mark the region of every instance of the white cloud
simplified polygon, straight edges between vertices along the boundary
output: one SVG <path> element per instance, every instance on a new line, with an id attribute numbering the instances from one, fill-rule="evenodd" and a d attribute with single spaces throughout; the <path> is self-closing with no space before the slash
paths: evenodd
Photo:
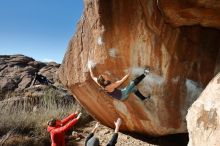
<path id="1" fill-rule="evenodd" d="M 55 60 L 46 58 L 41 60 L 43 62 L 57 62 Z"/>

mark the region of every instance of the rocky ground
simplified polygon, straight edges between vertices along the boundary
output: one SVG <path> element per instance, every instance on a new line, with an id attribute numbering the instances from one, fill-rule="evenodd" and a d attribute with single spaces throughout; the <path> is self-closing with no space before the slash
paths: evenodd
<path id="1" fill-rule="evenodd" d="M 119 132 L 118 143 L 117 141 L 117 146 L 169 146 L 186 146 L 188 138 L 186 134 L 175 135 L 163 137 L 156 138 L 150 137 L 146 137 L 146 139 L 145 140 L 141 140 L 125 134 Z M 0 139 L 0 143 L 4 142 L 4 146 L 30 146 L 28 145 L 35 146 L 46 146 L 50 145 L 49 135 L 43 138 L 39 136 L 40 137 L 35 137 L 20 135 L 12 132 L 8 134 L 9 136 L 6 135 Z M 84 138 L 80 138 L 76 139 L 66 140 L 67 144 L 67 146 L 84 146 L 86 136 L 88 136 L 89 132 L 91 132 L 96 122 L 97 121 L 91 121 L 74 129 L 77 133 L 81 134 Z M 106 145 L 111 138 L 111 137 L 114 131 L 114 130 L 102 125 L 98 128 L 98 129 L 95 134 L 95 136 L 99 138 L 101 145 Z"/>
<path id="2" fill-rule="evenodd" d="M 120 146 L 164 146 L 186 146 L 188 142 L 188 135 L 186 134 L 180 134 L 167 136 L 161 137 L 151 137 L 136 135 L 130 136 L 130 135 L 119 132 L 119 135 L 117 145 Z M 107 144 L 114 132 L 114 130 L 102 125 L 101 125 L 96 132 L 95 135 L 99 138 L 101 145 L 103 145 Z M 88 123 L 84 125 L 83 124 L 83 128 L 81 127 L 77 128 L 76 131 L 86 137 L 93 128 L 96 122 L 97 121 L 92 121 Z M 70 145 L 75 144 L 73 145 L 83 146 L 85 142 L 85 137 L 84 139 L 80 139 L 73 141 L 75 142 L 70 143 Z"/>
<path id="3" fill-rule="evenodd" d="M 16 134 L 11 134 L 4 142 L 4 146 L 6 145 L 8 146 L 19 145 L 19 144 L 28 146 L 29 144 L 34 145 L 38 142 L 41 146 L 48 145 L 49 145 L 49 136 L 48 139 L 44 139 L 42 138 L 40 139 L 36 137 L 35 138 L 33 137 L 24 136 Z M 85 138 L 78 139 L 72 140 L 67 140 L 67 146 L 84 146 L 86 136 L 87 136 L 92 129 L 96 122 L 95 121 L 91 121 L 82 127 L 77 127 L 79 128 L 75 129 L 78 133 L 82 134 Z M 126 146 L 124 145 L 131 146 L 155 146 L 157 145 L 147 143 L 145 142 L 132 137 L 124 134 L 123 133 L 119 133 L 118 141 L 117 145 L 120 146 Z M 100 126 L 95 135 L 100 139 L 100 142 L 103 146 L 108 143 L 108 142 L 111 138 L 112 135 L 114 131 L 113 130 L 109 128 L 104 126 Z M 26 141 L 25 143 L 23 142 Z"/>
<path id="4" fill-rule="evenodd" d="M 167 137 L 163 137 L 157 138 L 149 137 L 144 140 L 141 140 L 125 134 L 119 132 L 119 135 L 117 145 L 120 146 L 171 146 L 186 146 L 187 144 L 185 140 L 186 140 L 186 135 L 179 135 Z M 11 133 L 5 140 L 4 138 L 4 146 L 15 146 L 13 145 L 27 146 L 31 145 L 34 146 L 45 146 L 50 145 L 49 136 L 44 138 L 40 137 L 33 137 L 15 134 L 16 133 Z M 84 137 L 84 138 L 73 139 L 67 140 L 67 146 L 84 146 L 86 137 L 92 130 L 96 122 L 97 121 L 91 121 L 74 129 L 74 131 L 76 131 Z M 98 129 L 95 134 L 95 136 L 99 138 L 101 145 L 103 145 L 107 144 L 114 132 L 114 130 L 102 125 L 98 128 Z M 1 138 L 0 142 L 3 141 Z"/>
<path id="5" fill-rule="evenodd" d="M 131 146 L 156 146 L 156 145 L 148 143 L 138 139 L 132 137 L 128 135 L 124 134 L 120 132 L 119 131 L 119 135 L 117 145 L 120 146 L 126 146 L 124 145 Z M 98 128 L 98 129 L 95 134 L 95 136 L 99 138 L 101 145 L 103 145 L 107 144 L 114 132 L 114 130 L 102 125 Z M 86 124 L 83 128 L 84 129 L 79 128 L 77 129 L 79 133 L 81 133 L 85 138 L 76 140 L 72 143 L 74 143 L 74 145 L 83 146 L 85 142 L 85 139 L 87 135 L 91 132 L 96 122 L 97 121 L 91 121 L 91 122 Z"/>

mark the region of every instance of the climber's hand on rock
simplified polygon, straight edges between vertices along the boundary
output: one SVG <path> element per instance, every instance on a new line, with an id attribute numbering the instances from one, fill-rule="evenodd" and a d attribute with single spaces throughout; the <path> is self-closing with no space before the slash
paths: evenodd
<path id="1" fill-rule="evenodd" d="M 77 119 L 79 119 L 81 117 L 82 113 L 80 113 L 77 115 Z"/>
<path id="2" fill-rule="evenodd" d="M 89 59 L 87 65 L 89 69 L 91 69 L 95 67 L 96 63 L 94 61 L 90 60 Z"/>
<path id="3" fill-rule="evenodd" d="M 100 126 L 100 123 L 98 121 L 95 126 L 95 130 L 96 129 Z"/>
<path id="4" fill-rule="evenodd" d="M 116 127 L 120 127 L 120 126 L 122 122 L 120 118 L 118 118 L 117 121 L 114 122 L 114 123 Z"/>
<path id="5" fill-rule="evenodd" d="M 79 110 L 77 110 L 73 113 L 77 115 L 79 114 Z"/>

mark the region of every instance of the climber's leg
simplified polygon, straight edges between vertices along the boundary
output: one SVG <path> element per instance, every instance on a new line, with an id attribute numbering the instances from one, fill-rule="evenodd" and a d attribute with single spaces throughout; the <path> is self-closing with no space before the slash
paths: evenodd
<path id="1" fill-rule="evenodd" d="M 149 68 L 144 70 L 144 74 L 140 75 L 140 76 L 133 80 L 134 84 L 137 85 L 141 82 L 150 71 L 149 72 Z"/>
<path id="2" fill-rule="evenodd" d="M 142 100 L 149 99 L 150 97 L 150 95 L 149 95 L 146 97 L 142 95 L 138 89 L 133 93 L 136 93 L 134 94 Z"/>
<path id="3" fill-rule="evenodd" d="M 130 84 L 124 88 L 122 90 L 121 88 L 122 96 L 121 100 L 124 100 L 128 98 L 129 94 L 137 90 L 136 86 L 135 86 L 133 81 L 131 82 L 130 83 Z"/>
<path id="4" fill-rule="evenodd" d="M 129 85 L 128 84 L 125 88 L 121 89 L 122 95 L 122 100 L 123 100 L 127 99 L 129 94 L 133 92 L 137 91 L 137 89 L 136 85 L 141 82 L 144 78 L 149 72 L 150 71 L 145 69 L 144 72 L 145 73 L 141 75 L 135 79 L 130 82 Z"/>
<path id="5" fill-rule="evenodd" d="M 133 80 L 134 84 L 134 85 L 138 85 L 145 77 L 145 74 L 143 74 L 137 77 L 137 78 Z"/>

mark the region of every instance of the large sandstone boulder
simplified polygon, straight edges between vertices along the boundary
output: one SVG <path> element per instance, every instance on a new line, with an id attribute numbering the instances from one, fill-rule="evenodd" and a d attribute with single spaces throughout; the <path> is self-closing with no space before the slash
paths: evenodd
<path id="1" fill-rule="evenodd" d="M 165 17 L 166 20 L 174 26 L 194 25 L 199 25 L 197 24 L 207 27 L 213 27 L 219 29 L 220 29 L 220 1 L 218 0 L 168 0 L 158 0 L 158 4 L 161 11 Z"/>
<path id="2" fill-rule="evenodd" d="M 117 117 L 121 117 L 123 121 L 121 130 L 129 132 L 155 136 L 187 132 L 185 117 L 188 109 L 214 75 L 219 69 L 219 61 L 220 55 L 219 51 L 220 45 L 220 31 L 213 28 L 218 28 L 220 24 L 208 23 L 199 19 L 194 23 L 185 23 L 188 17 L 191 21 L 191 15 L 184 15 L 184 23 L 173 17 L 167 14 L 167 5 L 172 4 L 162 0 L 93 0 L 84 0 L 85 5 L 84 9 L 84 13 L 78 25 L 77 31 L 69 43 L 69 46 L 62 64 L 60 68 L 59 77 L 64 85 L 74 94 L 76 98 L 81 104 L 92 116 L 103 124 L 114 128 L 113 122 Z M 142 73 L 145 66 L 150 66 L 152 71 L 138 87 L 145 95 L 150 94 L 152 95 L 150 100 L 144 103 L 138 99 L 134 94 L 130 95 L 128 100 L 122 102 L 114 99 L 108 96 L 100 90 L 98 86 L 94 83 L 89 75 L 87 64 L 88 60 L 92 60 L 96 65 L 94 72 L 96 75 L 104 72 L 108 74 L 115 80 L 122 77 L 128 69 L 133 70 L 129 80 Z M 179 7 L 176 11 L 172 11 L 172 14 L 178 14 Z M 129 82 L 125 82 L 122 86 L 126 85 Z M 196 26 L 184 26 L 197 24 Z M 171 23 L 178 21 L 177 23 Z"/>
<path id="3" fill-rule="evenodd" d="M 219 124 L 220 116 L 220 72 L 208 85 L 197 100 L 196 100 L 190 108 L 187 115 L 187 126 L 189 134 L 189 138 L 190 138 L 188 146 L 218 146 L 220 143 L 219 134 L 220 136 L 220 122 Z"/>

